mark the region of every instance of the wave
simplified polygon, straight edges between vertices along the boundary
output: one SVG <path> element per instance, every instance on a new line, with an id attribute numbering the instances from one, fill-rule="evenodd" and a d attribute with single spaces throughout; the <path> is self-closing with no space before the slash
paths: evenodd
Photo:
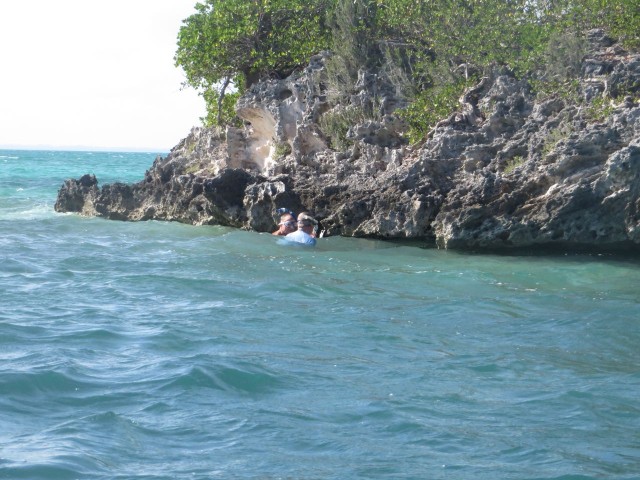
<path id="1" fill-rule="evenodd" d="M 272 393 L 285 385 L 282 378 L 264 368 L 250 364 L 244 364 L 240 366 L 195 366 L 166 383 L 161 390 L 177 390 L 181 391 L 201 388 L 218 390 L 243 395 L 259 395 Z"/>
<path id="2" fill-rule="evenodd" d="M 0 464 L 0 474 L 3 478 L 19 480 L 23 479 L 28 480 L 61 480 L 81 478 L 85 478 L 86 471 L 74 468 L 70 465 L 59 465 L 43 463 L 24 463 L 14 466 L 12 462 L 8 466 L 4 467 Z"/>
<path id="3" fill-rule="evenodd" d="M 45 203 L 46 204 L 29 205 L 19 208 L 0 208 L 0 221 L 9 221 L 24 220 L 28 221 L 49 219 L 59 215 L 53 209 L 52 205 Z"/>
<path id="4" fill-rule="evenodd" d="M 12 397 L 19 396 L 26 396 L 33 399 L 38 396 L 46 397 L 53 394 L 57 395 L 64 394 L 73 394 L 81 389 L 85 391 L 96 387 L 90 381 L 82 380 L 76 376 L 51 370 L 37 372 L 17 372 L 3 373 L 0 377 L 0 391 L 4 392 Z"/>

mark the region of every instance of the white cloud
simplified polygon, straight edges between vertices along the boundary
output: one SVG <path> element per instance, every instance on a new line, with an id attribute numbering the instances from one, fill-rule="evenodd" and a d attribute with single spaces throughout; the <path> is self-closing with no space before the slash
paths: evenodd
<path id="1" fill-rule="evenodd" d="M 74 146 L 167 150 L 185 136 L 204 114 L 204 101 L 191 89 L 180 90 L 185 75 L 173 65 L 178 30 L 183 19 L 193 13 L 196 0 L 111 0 L 107 2 L 95 0 L 32 0 L 25 2 L 0 0 L 0 145 L 47 146 L 57 147 Z"/>

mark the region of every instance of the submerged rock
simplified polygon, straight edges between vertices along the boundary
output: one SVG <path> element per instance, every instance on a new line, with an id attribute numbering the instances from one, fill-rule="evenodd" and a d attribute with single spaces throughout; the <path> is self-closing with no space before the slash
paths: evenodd
<path id="1" fill-rule="evenodd" d="M 274 214 L 278 207 L 313 211 L 328 235 L 421 240 L 443 248 L 499 249 L 559 245 L 599 249 L 622 248 L 636 252 L 640 239 L 640 55 L 627 53 L 600 35 L 592 35 L 595 51 L 583 60 L 579 91 L 586 101 L 598 98 L 603 101 L 578 106 L 559 95 L 539 99 L 526 83 L 499 69 L 463 95 L 459 111 L 439 123 L 421 145 L 407 146 L 404 123 L 392 113 L 403 103 L 381 77 L 363 72 L 347 105 L 329 101 L 325 78 L 325 54 L 314 57 L 307 69 L 284 80 L 269 80 L 254 85 L 238 102 L 237 110 L 246 127 L 221 130 L 196 128 L 164 158 L 158 158 L 140 183 L 106 185 L 99 189 L 94 176 L 64 182 L 54 209 L 123 220 L 167 220 L 195 224 L 217 224 L 268 232 L 275 228 Z M 346 137 L 349 147 L 339 151 L 327 129 L 330 120 L 351 118 Z M 344 116 L 347 109 L 370 112 L 369 118 Z"/>

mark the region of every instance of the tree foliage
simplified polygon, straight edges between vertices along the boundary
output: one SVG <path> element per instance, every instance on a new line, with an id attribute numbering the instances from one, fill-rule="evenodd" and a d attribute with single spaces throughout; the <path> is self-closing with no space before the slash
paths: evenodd
<path id="1" fill-rule="evenodd" d="M 324 13 L 328 0 L 303 1 L 299 0 L 206 0 L 195 5 L 196 13 L 184 20 L 178 35 L 177 50 L 174 60 L 185 72 L 188 84 L 201 91 L 207 101 L 209 120 L 214 116 L 221 122 L 221 105 L 228 86 L 232 85 L 237 89 L 242 90 L 263 77 L 288 75 L 295 68 L 305 63 L 312 54 L 327 46 L 327 30 L 324 25 Z"/>
<path id="2" fill-rule="evenodd" d="M 598 27 L 621 39 L 629 46 L 640 47 L 640 0 L 206 0 L 195 5 L 195 13 L 185 20 L 179 33 L 175 62 L 185 71 L 187 83 L 202 92 L 208 104 L 208 123 L 229 123 L 229 102 L 224 100 L 226 89 L 232 86 L 241 91 L 261 77 L 281 77 L 306 64 L 311 55 L 325 49 L 333 51 L 332 63 L 333 87 L 347 99 L 360 69 L 376 69 L 387 75 L 411 104 L 407 112 L 411 124 L 423 130 L 447 109 L 454 105 L 453 98 L 469 81 L 493 65 L 502 65 L 518 74 L 524 74 L 554 56 L 548 54 L 553 44 L 555 57 L 563 58 L 563 49 L 572 49 L 588 29 Z"/>

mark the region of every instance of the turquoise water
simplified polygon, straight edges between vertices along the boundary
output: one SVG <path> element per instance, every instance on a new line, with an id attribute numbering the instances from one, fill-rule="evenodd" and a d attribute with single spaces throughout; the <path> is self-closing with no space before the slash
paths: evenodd
<path id="1" fill-rule="evenodd" d="M 92 172 L 103 182 L 140 180 L 155 155 L 66 152 L 0 151 L 0 479 L 640 479 L 640 262 L 633 259 L 598 255 L 502 256 L 465 254 L 364 240 L 336 238 L 321 239 L 314 250 L 279 245 L 272 236 L 217 227 L 197 227 L 160 222 L 124 223 L 53 212 L 56 193 L 64 179 Z"/>

